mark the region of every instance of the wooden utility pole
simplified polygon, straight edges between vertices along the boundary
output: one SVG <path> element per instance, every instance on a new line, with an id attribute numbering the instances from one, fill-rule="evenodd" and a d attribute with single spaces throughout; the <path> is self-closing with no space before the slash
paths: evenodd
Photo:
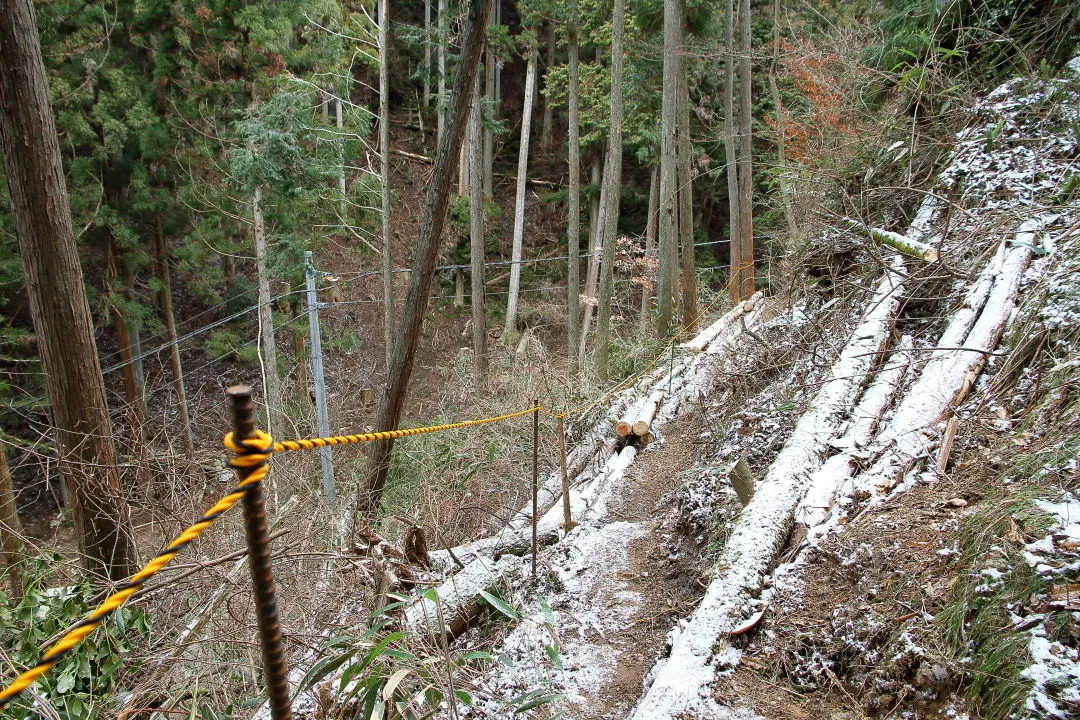
<path id="1" fill-rule="evenodd" d="M 454 161 L 465 135 L 467 114 L 484 39 L 489 3 L 485 0 L 468 0 L 468 22 L 449 109 L 446 130 L 436 152 L 435 162 L 427 192 L 408 288 L 396 337 L 387 384 L 381 397 L 375 423 L 377 430 L 397 428 L 411 374 L 437 260 L 440 239 L 446 216 Z M 358 503 L 358 510 L 368 514 L 374 513 L 378 506 L 388 473 L 393 440 L 371 443 L 370 456 L 372 469 Z"/>
<path id="2" fill-rule="evenodd" d="M 130 533 L 130 512 L 121 495 L 112 430 L 71 218 L 71 214 L 32 0 L 0 0 L 0 143 L 35 331 L 42 361 L 59 456 L 59 467 L 69 500 L 80 549 L 93 572 L 104 570 L 110 579 L 121 580 L 131 573 L 135 556 Z"/>

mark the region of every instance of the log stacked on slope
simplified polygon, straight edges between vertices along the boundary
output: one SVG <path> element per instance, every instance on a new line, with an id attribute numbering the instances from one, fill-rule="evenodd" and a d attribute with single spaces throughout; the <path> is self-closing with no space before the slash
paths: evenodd
<path id="1" fill-rule="evenodd" d="M 876 444 L 882 448 L 880 455 L 869 469 L 856 478 L 856 487 L 877 495 L 894 487 L 937 442 L 938 432 L 936 426 L 943 416 L 963 401 L 984 366 L 987 357 L 997 345 L 1015 305 L 1021 279 L 1032 258 L 1032 250 L 1037 242 L 1035 232 L 1043 225 L 1041 218 L 1021 223 L 1012 248 L 1002 243 L 996 255 L 986 266 L 937 343 L 918 380 L 905 395 L 888 426 L 878 436 Z"/>
<path id="2" fill-rule="evenodd" d="M 743 606 L 761 591 L 763 580 L 772 568 L 792 526 L 796 507 L 827 450 L 827 443 L 838 431 L 843 418 L 849 414 L 876 356 L 885 343 L 900 296 L 902 266 L 898 258 L 877 289 L 870 310 L 849 341 L 808 411 L 803 415 L 741 515 L 715 567 L 714 577 L 703 600 L 686 625 L 674 630 L 669 658 L 660 660 L 652 673 L 654 681 L 637 705 L 632 720 L 673 720 L 680 717 L 712 717 L 720 712 L 707 689 L 715 675 L 717 656 L 726 650 L 728 634 L 743 623 Z"/>
<path id="3" fill-rule="evenodd" d="M 811 538 L 819 533 L 834 504 L 834 499 L 844 483 L 854 475 L 857 462 L 867 457 L 868 449 L 880 421 L 890 404 L 910 365 L 913 339 L 905 335 L 896 351 L 890 354 L 863 395 L 852 414 L 851 426 L 843 436 L 831 444 L 842 451 L 824 462 L 814 475 L 809 491 L 796 512 L 797 524 L 801 524 Z"/>

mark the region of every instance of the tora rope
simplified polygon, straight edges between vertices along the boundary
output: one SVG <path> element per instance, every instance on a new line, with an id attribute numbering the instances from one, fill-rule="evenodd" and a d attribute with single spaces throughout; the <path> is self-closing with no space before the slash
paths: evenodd
<path id="1" fill-rule="evenodd" d="M 220 517 L 244 497 L 248 489 L 264 479 L 269 471 L 269 460 L 273 452 L 307 449 L 392 439 L 474 426 L 514 418 L 534 412 L 540 406 L 534 405 L 525 410 L 486 418 L 425 427 L 342 436 L 324 437 L 278 442 L 273 442 L 269 434 L 256 430 L 256 438 L 235 442 L 232 432 L 225 436 L 224 445 L 236 455 L 229 463 L 236 469 L 254 468 L 249 475 L 213 506 L 194 524 L 187 528 L 141 569 L 82 620 L 72 627 L 42 655 L 38 664 L 24 672 L 0 692 L 0 709 L 52 668 L 105 620 L 109 614 L 121 607 L 155 575 Z"/>
<path id="2" fill-rule="evenodd" d="M 214 505 L 195 523 L 187 528 L 141 569 L 85 617 L 71 628 L 41 656 L 38 664 L 24 672 L 0 692 L 0 709 L 47 672 L 91 633 L 113 612 L 119 609 L 155 575 L 244 496 L 250 488 L 264 479 L 269 470 L 268 462 L 274 447 L 270 435 L 256 430 L 257 436 L 249 440 L 234 442 L 232 432 L 225 436 L 225 446 L 237 455 L 229 462 L 233 468 L 253 468 L 248 476 Z"/>
<path id="3" fill-rule="evenodd" d="M 274 452 L 299 450 L 393 439 L 468 427 L 514 418 L 534 412 L 540 405 L 534 405 L 526 409 L 512 413 L 480 419 L 418 428 L 384 431 L 353 435 L 322 437 L 278 442 L 273 445 Z"/>

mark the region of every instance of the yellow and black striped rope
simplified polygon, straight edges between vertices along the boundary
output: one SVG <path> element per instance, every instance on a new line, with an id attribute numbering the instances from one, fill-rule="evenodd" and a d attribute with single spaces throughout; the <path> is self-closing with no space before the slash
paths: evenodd
<path id="1" fill-rule="evenodd" d="M 375 432 L 353 435 L 322 437 L 278 442 L 273 445 L 274 452 L 291 451 L 393 439 L 468 427 L 500 421 L 526 415 L 541 408 L 538 404 L 524 410 L 502 415 L 473 420 L 417 428 Z"/>
<path id="2" fill-rule="evenodd" d="M 147 581 L 156 574 L 243 497 L 250 488 L 264 479 L 269 469 L 268 462 L 274 447 L 271 436 L 261 431 L 256 431 L 256 438 L 235 442 L 231 432 L 225 437 L 225 446 L 237 455 L 229 462 L 235 469 L 250 471 L 231 491 L 214 505 L 195 523 L 182 532 L 155 557 L 78 623 L 72 627 L 43 654 L 38 664 L 24 672 L 0 692 L 0 709 L 52 668 L 100 625 L 113 611 L 117 610 L 144 586 Z"/>

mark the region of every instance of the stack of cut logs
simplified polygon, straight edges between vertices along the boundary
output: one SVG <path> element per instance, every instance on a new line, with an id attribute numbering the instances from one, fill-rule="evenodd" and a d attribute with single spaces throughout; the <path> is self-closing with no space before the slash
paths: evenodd
<path id="1" fill-rule="evenodd" d="M 649 423 L 643 420 L 632 422 L 625 420 L 620 420 L 615 424 L 616 442 L 615 452 L 618 452 L 629 446 L 640 449 L 645 447 L 654 439 L 650 429 Z"/>
<path id="2" fill-rule="evenodd" d="M 656 389 L 647 399 L 631 416 L 616 423 L 615 428 L 616 436 L 614 450 L 616 454 L 626 447 L 633 447 L 641 450 L 654 440 L 650 427 L 655 418 L 664 394 L 663 389 Z"/>

